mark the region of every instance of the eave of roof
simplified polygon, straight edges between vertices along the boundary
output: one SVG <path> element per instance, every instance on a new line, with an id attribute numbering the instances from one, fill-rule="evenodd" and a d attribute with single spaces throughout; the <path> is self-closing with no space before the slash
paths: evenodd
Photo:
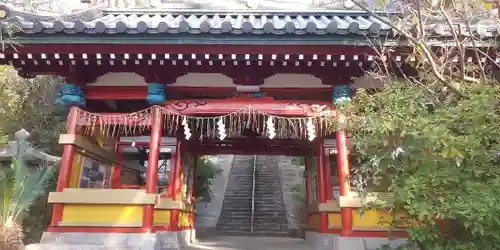
<path id="1" fill-rule="evenodd" d="M 360 46 L 371 45 L 375 44 L 380 45 L 406 45 L 406 43 L 394 39 L 390 39 L 386 36 L 373 37 L 369 38 L 353 34 L 329 36 L 313 35 L 299 36 L 291 34 L 278 36 L 274 35 L 261 35 L 257 36 L 249 34 L 244 35 L 224 34 L 177 34 L 173 35 L 167 34 L 148 35 L 147 39 L 140 35 L 121 34 L 109 35 L 103 34 L 99 35 L 77 34 L 69 36 L 66 34 L 37 34 L 33 35 L 19 36 L 12 41 L 18 44 L 117 44 L 172 44 L 215 45 L 319 45 L 337 45 Z"/>
<path id="2" fill-rule="evenodd" d="M 240 44 L 245 43 L 260 44 L 264 43 L 279 44 L 324 44 L 363 45 L 370 44 L 371 40 L 391 42 L 391 45 L 400 45 L 397 40 L 397 35 L 390 26 L 366 12 L 342 10 L 341 11 L 313 10 L 301 12 L 296 11 L 256 10 L 243 10 L 230 11 L 178 9 L 170 10 L 138 9 L 110 10 L 99 7 L 62 16 L 38 15 L 17 10 L 0 4 L 0 9 L 5 11 L 6 15 L 0 23 L 6 25 L 7 21 L 14 22 L 22 30 L 16 34 L 20 43 L 129 43 L 134 42 L 164 44 Z M 484 39 L 496 39 L 499 33 L 500 25 L 497 20 L 481 19 L 471 25 L 471 29 Z M 428 25 L 429 34 L 437 41 L 443 41 L 452 34 L 446 24 L 438 20 Z M 380 12 L 387 22 L 390 17 L 399 14 L 392 12 Z"/>

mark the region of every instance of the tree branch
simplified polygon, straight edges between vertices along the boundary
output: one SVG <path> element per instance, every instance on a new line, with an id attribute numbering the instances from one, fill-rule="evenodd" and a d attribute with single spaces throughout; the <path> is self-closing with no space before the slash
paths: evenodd
<path id="1" fill-rule="evenodd" d="M 393 23 L 385 21 L 383 17 L 376 13 L 370 10 L 361 4 L 357 0 L 353 1 L 356 5 L 376 18 L 381 22 L 389 26 L 405 37 L 415 46 L 422 51 L 424 55 L 428 60 L 432 72 L 441 83 L 461 98 L 465 98 L 467 96 L 457 88 L 448 82 L 446 78 L 438 71 L 436 62 L 435 61 L 433 55 L 430 50 L 421 39 L 417 39 L 407 32 L 397 27 Z M 466 80 L 470 80 L 470 78 L 466 78 Z"/>

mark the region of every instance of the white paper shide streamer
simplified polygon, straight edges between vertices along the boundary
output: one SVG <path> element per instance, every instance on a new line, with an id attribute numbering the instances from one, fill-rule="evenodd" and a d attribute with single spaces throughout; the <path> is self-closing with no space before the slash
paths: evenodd
<path id="1" fill-rule="evenodd" d="M 192 135 L 189 127 L 187 121 L 186 117 L 184 117 L 182 121 L 182 124 L 181 125 L 183 126 L 184 130 L 185 139 L 188 140 L 190 139 Z"/>
<path id="2" fill-rule="evenodd" d="M 311 142 L 312 141 L 315 139 L 316 135 L 315 127 L 313 123 L 312 118 L 309 118 L 306 125 L 307 128 L 308 138 Z"/>
<path id="3" fill-rule="evenodd" d="M 217 123 L 217 125 L 219 137 L 220 140 L 224 140 L 227 135 L 226 132 L 225 125 L 223 121 L 223 118 L 220 118 Z"/>
<path id="4" fill-rule="evenodd" d="M 268 131 L 269 139 L 272 139 L 276 136 L 274 124 L 272 116 L 269 116 L 266 122 L 267 129 Z"/>

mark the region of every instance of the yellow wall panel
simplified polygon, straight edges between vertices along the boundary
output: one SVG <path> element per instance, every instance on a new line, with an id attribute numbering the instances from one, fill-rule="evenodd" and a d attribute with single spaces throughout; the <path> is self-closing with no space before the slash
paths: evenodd
<path id="1" fill-rule="evenodd" d="M 390 223 L 389 225 L 388 222 L 392 221 L 392 215 L 388 212 L 384 211 L 372 210 L 364 211 L 363 215 L 359 211 L 355 210 L 354 212 L 353 210 L 353 227 L 390 227 Z"/>
<path id="2" fill-rule="evenodd" d="M 170 225 L 170 211 L 168 210 L 155 210 L 154 213 L 154 224 Z"/>
<path id="3" fill-rule="evenodd" d="M 379 210 L 370 210 L 364 212 L 362 216 L 359 211 L 353 211 L 353 227 L 384 227 L 388 228 L 392 227 L 393 218 L 393 214 L 391 212 Z M 405 214 L 403 213 L 396 213 L 395 217 L 398 223 L 397 228 L 406 228 L 410 226 L 411 222 L 404 220 Z"/>
<path id="4" fill-rule="evenodd" d="M 104 223 L 102 224 L 111 223 L 142 223 L 143 215 L 143 205 L 91 205 L 69 204 L 65 204 L 63 214 L 62 223 L 88 223 L 93 224 Z"/>
<path id="5" fill-rule="evenodd" d="M 179 226 L 183 227 L 187 226 L 191 226 L 190 219 L 190 213 L 188 212 L 181 211 L 179 214 Z"/>
<path id="6" fill-rule="evenodd" d="M 78 188 L 79 186 L 81 170 L 81 168 L 83 161 L 83 156 L 80 154 L 75 152 L 73 160 L 73 166 L 72 164 L 70 183 L 70 188 Z"/>
<path id="7" fill-rule="evenodd" d="M 342 223 L 341 214 L 339 213 L 329 213 L 328 216 L 328 227 L 335 228 L 341 227 L 341 221 Z"/>

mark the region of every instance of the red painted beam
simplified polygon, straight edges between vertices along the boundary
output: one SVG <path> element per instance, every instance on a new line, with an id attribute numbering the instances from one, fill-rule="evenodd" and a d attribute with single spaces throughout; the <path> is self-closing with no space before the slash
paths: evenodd
<path id="1" fill-rule="evenodd" d="M 221 141 L 222 140 L 210 140 L 206 139 L 201 143 L 196 143 L 190 144 L 190 146 L 199 147 L 219 147 L 223 144 L 229 146 L 236 146 L 257 147 L 283 147 L 285 146 L 290 147 L 294 146 L 295 147 L 312 147 L 313 145 L 311 142 L 302 140 L 303 141 L 295 140 L 272 140 L 268 139 L 248 138 L 242 138 L 238 139 L 229 139 Z"/>
<path id="2" fill-rule="evenodd" d="M 84 93 L 87 100 L 145 100 L 147 96 L 147 86 L 95 86 L 89 85 L 84 88 Z M 167 93 L 172 93 L 184 95 L 196 95 L 202 93 L 208 95 L 212 94 L 221 95 L 231 95 L 236 91 L 236 87 L 213 87 L 209 86 L 205 87 L 191 87 L 183 86 L 167 85 L 166 90 Z M 260 91 L 272 96 L 278 95 L 282 96 L 288 93 L 291 94 L 311 95 L 326 94 L 330 95 L 334 89 L 326 85 L 324 88 L 307 88 L 307 85 L 302 88 L 271 88 L 261 87 Z"/>
<path id="3" fill-rule="evenodd" d="M 306 154 L 304 149 L 300 148 L 241 148 L 236 149 L 232 148 L 205 148 L 207 149 L 201 148 L 199 149 L 194 147 L 193 151 L 200 155 L 214 155 L 223 154 L 246 155 L 273 155 L 296 156 L 301 156 Z"/>
<path id="4" fill-rule="evenodd" d="M 271 115 L 282 116 L 309 116 L 318 114 L 316 107 L 322 107 L 326 110 L 330 110 L 334 112 L 334 116 L 336 115 L 336 111 L 331 106 L 331 102 L 327 101 L 295 100 L 249 99 L 233 99 L 216 100 L 211 99 L 199 100 L 174 100 L 169 102 L 164 106 L 167 111 L 176 112 L 180 114 L 188 116 L 209 115 L 219 115 L 237 112 L 248 109 L 251 106 L 254 110 Z"/>
<path id="5" fill-rule="evenodd" d="M 298 156 L 305 155 L 313 145 L 313 144 L 304 141 L 282 140 L 266 140 L 244 139 L 239 140 L 215 141 L 202 142 L 204 143 L 200 144 L 196 141 L 192 141 L 188 148 L 202 155 L 225 154 L 248 155 L 254 155 L 258 154 L 267 155 L 277 155 Z"/>
<path id="6" fill-rule="evenodd" d="M 317 115 L 319 111 L 332 111 L 335 117 L 337 112 L 331 106 L 331 102 L 323 101 L 297 100 L 250 99 L 236 99 L 230 98 L 221 100 L 208 99 L 192 100 L 176 100 L 168 101 L 163 107 L 163 112 L 169 112 L 175 114 L 189 116 L 211 115 L 215 116 L 220 115 L 225 115 L 230 113 L 239 112 L 246 110 L 251 106 L 253 109 L 265 114 L 279 116 L 289 116 L 302 117 L 306 116 Z M 101 119 L 97 119 L 96 124 L 104 123 L 109 125 L 113 124 L 150 126 L 150 114 L 146 113 L 135 120 L 130 119 L 119 119 L 124 113 L 98 113 Z M 88 119 L 93 115 L 82 110 L 78 117 L 77 126 L 88 125 Z"/>
<path id="7" fill-rule="evenodd" d="M 151 66 L 144 62 L 138 65 L 130 61 L 125 65 L 116 61 L 114 65 L 105 64 L 96 60 L 88 60 L 86 65 L 83 60 L 76 60 L 74 66 L 69 60 L 50 60 L 50 65 L 43 63 L 34 64 L 33 60 L 18 60 L 13 60 L 13 66 L 23 72 L 38 75 L 57 75 L 65 77 L 70 77 L 75 75 L 75 68 L 80 77 L 92 82 L 98 77 L 110 72 L 134 72 L 144 76 L 150 77 L 155 75 L 159 82 L 172 83 L 179 76 L 189 73 L 219 73 L 231 76 L 241 76 L 256 75 L 254 80 L 240 81 L 240 83 L 247 85 L 258 85 L 263 83 L 262 78 L 279 73 L 302 74 L 311 74 L 326 80 L 327 84 L 334 85 L 347 82 L 352 77 L 358 77 L 363 75 L 370 63 L 364 63 L 361 68 L 357 63 L 351 62 L 349 66 L 345 66 L 345 62 L 338 62 L 334 68 L 333 63 L 323 64 L 319 61 L 312 61 L 310 66 L 305 63 L 295 66 L 291 61 L 285 65 L 277 61 L 273 66 L 267 65 L 261 66 L 254 62 L 249 65 L 247 65 L 242 62 L 237 65 L 227 63 L 223 65 L 219 62 L 215 62 L 211 65 L 205 62 L 198 66 L 197 61 L 184 60 L 189 63 L 186 66 L 182 61 L 173 66 L 171 61 L 165 60 L 163 65 L 156 61 Z M 0 59 L 0 64 L 7 64 L 6 59 Z M 59 61 L 63 61 L 63 65 L 59 65 Z M 167 72 L 176 72 L 170 74 Z"/>

